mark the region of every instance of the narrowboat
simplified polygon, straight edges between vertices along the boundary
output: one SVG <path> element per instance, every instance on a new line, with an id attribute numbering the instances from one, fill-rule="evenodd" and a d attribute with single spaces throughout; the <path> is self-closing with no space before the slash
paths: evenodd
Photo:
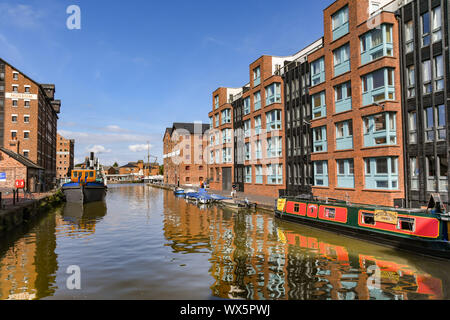
<path id="1" fill-rule="evenodd" d="M 415 209 L 395 208 L 372 205 L 356 204 L 334 199 L 322 199 L 310 196 L 281 197 L 275 201 L 275 216 L 279 218 L 298 222 L 320 228 L 326 229 L 359 238 L 417 253 L 449 259 L 450 255 L 449 231 L 450 225 L 450 215 L 445 209 L 438 194 L 432 194 L 427 209 Z"/>
<path id="2" fill-rule="evenodd" d="M 103 201 L 105 198 L 107 190 L 106 179 L 103 174 L 97 159 L 94 159 L 94 155 L 92 152 L 90 158 L 86 158 L 86 163 L 85 165 L 86 169 L 73 169 L 71 173 L 71 182 L 62 185 L 62 190 L 66 198 L 66 202 L 73 203 L 88 203 L 92 202 Z"/>

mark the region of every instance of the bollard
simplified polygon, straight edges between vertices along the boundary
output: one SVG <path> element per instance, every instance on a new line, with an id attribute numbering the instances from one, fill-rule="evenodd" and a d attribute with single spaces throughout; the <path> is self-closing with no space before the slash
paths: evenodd
<path id="1" fill-rule="evenodd" d="M 2 203 L 2 192 L 0 192 L 0 209 L 3 208 Z"/>
<path id="2" fill-rule="evenodd" d="M 13 188 L 13 205 L 15 205 L 15 200 L 16 198 L 15 191 Z"/>

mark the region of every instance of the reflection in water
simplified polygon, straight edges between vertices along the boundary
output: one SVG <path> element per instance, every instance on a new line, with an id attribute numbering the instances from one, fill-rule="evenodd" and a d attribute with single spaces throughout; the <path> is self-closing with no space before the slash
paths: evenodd
<path id="1" fill-rule="evenodd" d="M 212 296 L 230 299 L 362 299 L 449 299 L 449 261 L 420 257 L 385 247 L 296 224 L 275 219 L 273 214 L 265 212 L 237 212 L 213 206 L 198 207 L 174 196 L 172 192 L 151 188 L 144 185 L 110 186 L 106 203 L 92 203 L 84 206 L 68 204 L 45 215 L 24 228 L 7 234 L 0 242 L 0 299 L 35 299 L 48 298 L 71 299 L 208 299 Z M 67 269 L 71 265 L 79 265 L 82 271 L 82 291 L 76 292 L 66 289 Z"/>
<path id="2" fill-rule="evenodd" d="M 215 281 L 211 288 L 213 295 L 221 298 L 242 299 L 390 299 L 436 299 L 449 298 L 444 293 L 443 281 L 413 265 L 427 264 L 423 259 L 365 242 L 336 235 L 328 232 L 277 220 L 270 213 L 235 212 L 211 206 L 207 213 L 182 199 L 176 199 L 169 193 L 165 193 L 164 198 L 166 208 L 164 225 L 165 235 L 175 252 L 186 253 L 200 253 L 205 248 L 211 249 L 210 272 Z M 431 259 L 428 264 L 435 273 L 443 278 L 448 286 L 448 275 L 439 271 L 439 263 L 449 267 L 449 262 Z"/>

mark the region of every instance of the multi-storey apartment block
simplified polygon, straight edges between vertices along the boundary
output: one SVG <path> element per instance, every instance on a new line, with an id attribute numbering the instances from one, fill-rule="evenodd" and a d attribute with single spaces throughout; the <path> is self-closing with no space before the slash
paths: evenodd
<path id="1" fill-rule="evenodd" d="M 402 89 L 404 126 L 405 134 L 404 146 L 405 158 L 406 202 L 408 206 L 417 207 L 427 205 L 431 193 L 439 193 L 442 201 L 448 205 L 449 198 L 448 179 L 449 175 L 448 166 L 450 142 L 448 133 L 450 88 L 449 83 L 450 76 L 449 63 L 449 2 L 445 0 L 430 0 L 422 1 L 415 0 L 406 2 L 398 11 L 401 42 L 400 48 L 403 74 Z"/>
<path id="2" fill-rule="evenodd" d="M 71 171 L 74 167 L 74 147 L 75 141 L 71 139 L 66 139 L 59 134 L 57 134 L 57 179 L 62 179 L 67 178 L 71 176 Z"/>
<path id="3" fill-rule="evenodd" d="M 338 0 L 324 10 L 324 28 L 323 47 L 308 56 L 311 67 L 311 87 L 309 93 L 312 100 L 312 117 L 311 122 L 313 141 L 311 160 L 313 164 L 313 182 L 312 191 L 315 196 L 329 197 L 364 203 L 374 203 L 382 205 L 402 204 L 404 196 L 403 165 L 403 138 L 402 123 L 398 24 L 391 6 L 383 7 L 383 1 Z"/>
<path id="4" fill-rule="evenodd" d="M 182 186 L 199 186 L 206 181 L 207 173 L 207 165 L 204 156 L 207 145 L 207 141 L 204 137 L 206 132 L 209 128 L 209 124 L 195 123 L 174 123 L 171 128 L 167 128 L 164 137 L 164 153 L 163 157 L 164 165 L 164 183 L 172 185 Z"/>
<path id="5" fill-rule="evenodd" d="M 38 83 L 0 58 L 0 145 L 26 157 L 36 164 L 44 169 L 44 173 L 39 180 L 40 190 L 47 190 L 56 185 L 56 156 L 57 122 L 62 102 L 54 99 L 55 86 L 51 84 L 42 84 Z"/>

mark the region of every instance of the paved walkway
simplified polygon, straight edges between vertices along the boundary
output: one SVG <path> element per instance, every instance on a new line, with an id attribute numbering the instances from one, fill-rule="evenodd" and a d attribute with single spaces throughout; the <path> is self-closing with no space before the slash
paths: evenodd
<path id="1" fill-rule="evenodd" d="M 12 190 L 8 191 L 2 190 L 1 193 L 1 205 L 0 210 L 3 209 L 11 209 L 15 207 L 17 207 L 29 202 L 39 200 L 43 198 L 45 198 L 55 193 L 55 190 L 44 193 L 31 193 L 24 195 L 23 191 L 19 192 L 18 201 L 16 197 L 16 199 L 15 203 L 14 203 Z"/>

